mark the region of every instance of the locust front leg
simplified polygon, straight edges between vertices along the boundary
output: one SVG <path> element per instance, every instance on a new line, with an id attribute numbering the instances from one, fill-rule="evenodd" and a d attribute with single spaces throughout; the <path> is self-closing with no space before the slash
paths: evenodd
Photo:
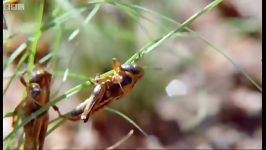
<path id="1" fill-rule="evenodd" d="M 113 58 L 112 61 L 113 68 L 115 72 L 115 73 L 119 73 L 121 70 L 121 65 L 120 61 L 116 58 Z"/>
<path id="2" fill-rule="evenodd" d="M 15 125 L 18 120 L 18 114 L 21 109 L 24 104 L 25 106 L 25 99 L 21 101 L 16 107 L 12 115 L 12 127 L 15 127 Z M 19 78 L 21 83 L 22 83 L 27 89 L 28 85 L 25 79 L 24 80 L 24 75 L 26 72 L 25 70 Z"/>
<path id="3" fill-rule="evenodd" d="M 112 60 L 113 68 L 115 72 L 113 78 L 114 83 L 117 83 L 120 87 L 123 93 L 126 93 L 123 88 L 121 84 L 121 83 L 123 79 L 124 78 L 120 75 L 119 74 L 122 70 L 120 61 L 116 58 L 113 58 Z"/>
<path id="4" fill-rule="evenodd" d="M 59 117 L 63 117 L 65 115 L 62 115 L 61 111 L 59 109 L 56 105 L 52 105 L 52 107 L 54 110 L 55 111 L 56 111 Z"/>
<path id="5" fill-rule="evenodd" d="M 12 127 L 14 128 L 18 120 L 18 116 L 20 110 L 21 111 L 22 106 L 25 105 L 25 100 L 22 100 L 16 107 L 12 114 Z"/>

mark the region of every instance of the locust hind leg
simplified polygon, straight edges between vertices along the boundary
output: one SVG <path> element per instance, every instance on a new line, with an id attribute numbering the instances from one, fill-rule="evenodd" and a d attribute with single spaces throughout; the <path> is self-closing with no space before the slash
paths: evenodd
<path id="1" fill-rule="evenodd" d="M 38 139 L 38 150 L 43 150 L 43 147 L 45 140 L 47 130 L 49 117 L 48 118 L 48 114 L 47 114 L 43 116 L 42 115 L 41 122 L 42 122 L 40 131 Z"/>
<path id="2" fill-rule="evenodd" d="M 25 139 L 23 147 L 23 150 L 27 150 L 32 149 L 37 150 L 37 142 L 36 142 L 37 140 L 35 136 L 34 135 L 33 127 L 34 121 L 35 120 L 31 121 L 27 124 L 24 127 Z"/>
<path id="3" fill-rule="evenodd" d="M 87 122 L 89 118 L 89 115 L 93 113 L 93 109 L 102 98 L 104 94 L 106 89 L 104 84 L 96 84 L 96 85 L 90 97 L 83 102 L 77 106 L 71 111 L 64 115 L 60 115 L 64 118 L 68 120 L 75 121 L 79 120 L 81 119 L 85 121 L 83 122 Z"/>
<path id="4" fill-rule="evenodd" d="M 33 135 L 32 138 L 33 136 L 33 141 L 35 142 L 37 146 L 36 150 L 39 150 L 39 148 L 38 148 L 41 141 L 40 142 L 40 137 L 42 133 L 41 132 L 42 128 L 46 121 L 47 121 L 49 120 L 45 120 L 48 115 L 46 112 L 45 114 L 43 114 L 39 116 L 33 120 L 33 125 L 31 129 Z"/>
<path id="5" fill-rule="evenodd" d="M 81 115 L 81 119 L 85 121 L 83 122 L 87 122 L 88 120 L 89 115 L 93 113 L 92 110 L 93 112 L 93 106 L 94 108 L 97 104 L 97 103 L 101 101 L 106 90 L 105 84 L 97 84 L 94 89 L 91 95 L 86 101 L 86 105 L 84 109 L 82 114 Z"/>

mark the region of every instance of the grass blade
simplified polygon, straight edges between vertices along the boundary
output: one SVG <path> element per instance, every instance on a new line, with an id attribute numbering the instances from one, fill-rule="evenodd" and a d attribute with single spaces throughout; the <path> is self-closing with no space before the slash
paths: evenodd
<path id="1" fill-rule="evenodd" d="M 26 43 L 22 43 L 9 57 L 5 63 L 4 63 L 3 67 L 4 71 L 10 64 L 12 64 L 13 61 L 22 53 L 25 48 L 26 50 L 27 44 Z"/>
<path id="2" fill-rule="evenodd" d="M 175 29 L 171 31 L 162 37 L 159 38 L 147 44 L 140 50 L 136 53 L 128 60 L 127 59 L 126 63 L 132 63 L 144 56 L 146 54 L 150 52 L 155 48 L 161 44 L 163 42 L 168 39 L 172 36 L 177 32 L 183 29 L 189 24 L 196 19 L 205 13 L 210 10 L 214 7 L 218 5 L 218 4 L 222 2 L 222 0 L 217 0 L 215 1 L 214 1 L 209 4 L 200 11 L 192 16 Z"/>
<path id="3" fill-rule="evenodd" d="M 124 114 L 120 112 L 117 110 L 107 107 L 108 108 L 104 108 L 108 111 L 114 113 L 120 116 L 126 120 L 139 130 L 143 135 L 148 136 L 148 134 L 143 130 L 131 119 Z"/>
<path id="4" fill-rule="evenodd" d="M 113 149 L 117 147 L 123 143 L 133 135 L 134 131 L 135 130 L 131 129 L 128 134 L 118 141 L 113 145 L 107 148 L 107 150 L 109 150 Z"/>
<path id="5" fill-rule="evenodd" d="M 29 53 L 25 52 L 19 61 L 17 66 L 15 70 L 15 72 L 11 77 L 11 78 L 8 82 L 6 87 L 5 88 L 3 92 L 3 95 L 5 95 L 9 87 L 14 79 L 17 75 L 24 62 L 28 56 L 28 54 Z"/>
<path id="6" fill-rule="evenodd" d="M 81 13 L 87 10 L 87 8 L 74 8 L 74 9 L 67 11 L 68 12 L 64 14 L 55 19 L 51 22 L 46 24 L 41 27 L 41 31 L 45 31 L 57 25 L 59 25 L 68 20 L 72 17 L 73 17 L 80 14 Z"/>
<path id="7" fill-rule="evenodd" d="M 227 54 L 223 52 L 223 50 L 219 48 L 210 42 L 204 37 L 198 33 L 187 27 L 183 28 L 201 39 L 204 42 L 212 48 L 222 55 L 234 66 L 257 88 L 261 93 L 262 91 L 262 87 L 253 79 L 252 78 L 245 70 L 240 67 L 240 65 L 236 64 Z M 123 5 L 125 5 L 124 6 L 132 9 L 133 10 L 137 9 L 140 10 L 145 11 L 149 13 L 153 14 L 160 17 L 165 20 L 174 24 L 179 25 L 181 24 L 172 19 L 158 13 L 143 7 L 136 5 L 133 4 L 131 5 L 124 3 L 118 2 Z"/>
<path id="8" fill-rule="evenodd" d="M 57 122 L 59 123 L 57 123 L 47 131 L 46 136 L 47 136 L 51 133 L 62 124 L 66 121 L 66 119 L 62 119 Z M 59 117 L 59 119 L 60 119 L 60 118 Z"/>
<path id="9" fill-rule="evenodd" d="M 27 70 L 30 74 L 31 73 L 34 67 L 34 60 L 37 47 L 37 44 L 41 36 L 41 31 L 42 21 L 44 6 L 44 1 L 42 1 L 35 7 L 38 7 L 38 10 L 36 18 L 36 25 L 34 34 L 30 40 L 30 44 L 28 50 L 29 51 L 28 66 Z"/>

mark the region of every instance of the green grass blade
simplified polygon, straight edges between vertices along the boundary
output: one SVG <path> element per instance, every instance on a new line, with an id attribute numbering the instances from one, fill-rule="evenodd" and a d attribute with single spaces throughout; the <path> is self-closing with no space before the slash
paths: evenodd
<path id="1" fill-rule="evenodd" d="M 3 118 L 5 118 L 12 117 L 13 113 L 14 112 L 9 112 L 5 114 Z"/>
<path id="2" fill-rule="evenodd" d="M 18 73 L 27 57 L 28 57 L 28 53 L 26 52 L 25 52 L 19 61 L 17 66 L 15 70 L 15 72 L 11 77 L 11 78 L 8 82 L 6 87 L 3 92 L 3 95 L 5 95 L 8 89 L 12 82 L 18 74 Z"/>
<path id="3" fill-rule="evenodd" d="M 85 76 L 84 75 L 72 72 L 69 71 L 68 76 L 69 77 L 70 77 L 81 80 L 89 80 L 89 77 Z M 54 75 L 57 76 L 62 76 L 63 78 L 64 74 L 64 71 L 53 71 Z"/>
<path id="4" fill-rule="evenodd" d="M 22 52 L 27 46 L 27 44 L 26 43 L 22 43 L 9 57 L 5 63 L 4 63 L 3 67 L 4 71 L 11 63 L 12 65 L 12 63 Z"/>
<path id="5" fill-rule="evenodd" d="M 5 146 L 4 149 L 7 150 L 12 149 L 12 147 L 11 147 L 14 143 L 15 138 L 15 134 L 13 135 L 12 135 L 10 139 L 7 140 L 4 146 Z M 18 121 L 16 122 L 15 123 L 15 127 L 19 126 L 18 125 Z"/>
<path id="6" fill-rule="evenodd" d="M 64 119 L 59 120 L 58 123 L 57 123 L 47 131 L 46 136 L 47 136 L 51 133 L 62 124 L 67 120 L 63 118 Z M 60 118 L 59 117 L 59 119 L 60 119 Z"/>
<path id="7" fill-rule="evenodd" d="M 76 17 L 75 16 L 80 14 L 81 13 L 82 13 L 88 9 L 86 8 L 76 8 L 72 9 L 68 11 L 64 14 L 60 16 L 52 21 L 48 23 L 43 25 L 41 29 L 43 31 L 45 31 L 57 25 L 59 25 L 68 20 L 72 17 Z"/>
<path id="8" fill-rule="evenodd" d="M 235 62 L 226 54 L 219 48 L 212 44 L 203 37 L 200 35 L 199 35 L 196 33 L 199 38 L 200 38 L 211 47 L 214 49 L 223 56 L 234 66 L 250 81 L 261 93 L 262 91 L 262 89 L 261 85 L 260 85 L 253 79 L 252 78 L 242 67 Z M 193 32 L 194 34 L 194 31 Z"/>
<path id="9" fill-rule="evenodd" d="M 139 126 L 131 119 L 124 114 L 120 112 L 117 110 L 116 110 L 108 107 L 104 109 L 110 112 L 114 113 L 120 116 L 126 120 L 135 127 L 144 135 L 147 137 L 148 135 L 144 130 L 139 127 L 141 126 Z"/>
<path id="10" fill-rule="evenodd" d="M 219 53 L 223 56 L 236 68 L 254 85 L 258 90 L 262 92 L 262 87 L 253 79 L 252 78 L 245 70 L 240 67 L 240 65 L 236 64 L 227 54 L 223 52 L 223 50 L 219 48 L 210 42 L 204 37 L 198 33 L 187 27 L 183 28 L 201 39 L 204 42 Z M 165 20 L 174 24 L 179 25 L 181 24 L 172 19 L 158 13 L 143 7 L 136 5 L 129 5 L 125 3 L 122 4 L 130 8 L 145 11 L 160 17 Z"/>
<path id="11" fill-rule="evenodd" d="M 20 133 L 22 134 L 19 136 L 18 142 L 17 149 L 21 149 L 20 148 L 24 142 L 24 137 L 23 139 L 24 133 Z"/>
<path id="12" fill-rule="evenodd" d="M 89 14 L 84 21 L 84 24 L 88 24 L 91 19 L 93 18 L 100 8 L 101 6 L 102 5 L 99 4 L 95 5 L 95 6 L 91 12 Z"/>
<path id="13" fill-rule="evenodd" d="M 85 25 L 89 23 L 89 22 L 98 11 L 99 10 L 101 5 L 99 4 L 95 5 L 95 6 L 85 19 L 83 23 L 83 25 Z M 68 41 L 70 41 L 74 39 L 80 32 L 80 28 L 79 28 L 75 30 L 70 34 L 70 35 L 68 39 Z"/>
<path id="14" fill-rule="evenodd" d="M 27 70 L 30 74 L 31 73 L 34 67 L 34 60 L 37 49 L 37 44 L 41 36 L 41 31 L 42 21 L 44 6 L 44 1 L 39 1 L 41 2 L 37 4 L 39 5 L 34 7 L 38 7 L 38 11 L 36 17 L 36 21 L 35 21 L 36 23 L 34 35 L 30 39 L 30 44 L 28 48 L 29 54 L 28 62 L 28 66 Z"/>
<path id="15" fill-rule="evenodd" d="M 51 59 L 53 57 L 53 53 L 49 53 L 43 57 L 39 60 L 39 63 L 42 64 L 47 61 Z"/>
<path id="16" fill-rule="evenodd" d="M 131 129 L 128 134 L 114 144 L 115 145 L 110 146 L 107 148 L 105 149 L 109 150 L 113 149 L 117 147 L 123 143 L 133 135 L 134 131 L 135 130 Z"/>
<path id="17" fill-rule="evenodd" d="M 135 11 L 134 11 L 131 9 L 130 9 L 126 6 L 119 2 L 115 1 L 111 2 L 113 3 L 110 2 L 110 4 L 117 6 L 119 8 L 129 15 L 135 22 L 138 22 L 138 18 L 141 16 L 139 12 Z M 142 30 L 149 39 L 153 38 L 152 37 L 149 33 L 147 28 L 145 27 L 139 22 L 140 29 Z M 149 19 L 145 17 L 144 17 L 142 18 Z"/>
<path id="18" fill-rule="evenodd" d="M 200 11 L 192 16 L 175 29 L 171 31 L 162 37 L 159 38 L 147 44 L 140 50 L 136 53 L 128 60 L 127 59 L 126 63 L 132 63 L 144 56 L 146 54 L 150 52 L 155 48 L 161 44 L 163 42 L 168 39 L 172 36 L 177 32 L 183 29 L 189 24 L 196 19 L 208 11 L 212 8 L 216 6 L 223 1 L 221 0 L 218 0 L 214 1 L 209 4 Z"/>

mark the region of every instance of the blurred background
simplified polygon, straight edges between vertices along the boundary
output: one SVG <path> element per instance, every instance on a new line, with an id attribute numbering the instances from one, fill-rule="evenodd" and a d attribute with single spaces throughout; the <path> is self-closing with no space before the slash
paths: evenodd
<path id="1" fill-rule="evenodd" d="M 225 0 L 219 5 L 195 20 L 189 26 L 196 34 L 185 31 L 180 32 L 140 59 L 138 63 L 145 68 L 145 75 L 128 95 L 110 104 L 109 107 L 121 112 L 138 124 L 149 136 L 145 136 L 128 121 L 116 114 L 103 109 L 94 114 L 91 121 L 86 123 L 82 121 L 74 122 L 68 121 L 62 124 L 45 139 L 45 149 L 84 149 L 107 148 L 116 143 L 125 136 L 133 129 L 134 133 L 125 141 L 119 144 L 118 148 L 135 148 L 216 149 L 262 149 L 262 127 L 261 122 L 262 98 L 260 90 L 249 81 L 240 70 L 244 70 L 255 82 L 261 85 L 262 79 L 262 49 L 261 45 L 262 21 L 262 0 Z M 115 57 L 124 62 L 140 49 L 147 43 L 164 35 L 175 28 L 176 24 L 168 20 L 181 23 L 210 3 L 210 0 L 189 1 L 185 0 L 144 0 L 104 1 L 98 5 L 79 0 L 45 0 L 42 21 L 42 33 L 37 45 L 36 61 L 46 62 L 48 70 L 53 74 L 53 82 L 51 86 L 51 99 L 61 95 L 68 90 L 94 77 L 98 73 L 103 73 L 112 69 L 111 59 Z M 35 21 L 33 15 L 37 10 L 33 9 L 34 2 L 30 0 L 18 2 L 24 5 L 24 10 L 10 11 L 4 11 L 5 22 L 8 29 L 3 30 L 4 64 L 34 33 Z M 16 76 L 10 83 L 11 77 L 18 65 L 22 54 L 28 47 L 24 47 L 19 56 L 10 64 L 3 69 L 4 83 L 3 114 L 13 111 L 15 107 L 25 96 L 25 89 Z M 63 100 L 56 104 L 65 114 L 91 95 L 92 85 L 70 97 Z M 12 130 L 10 118 L 4 118 L 3 127 L 4 138 Z M 218 47 L 239 67 L 237 67 L 210 45 Z M 56 112 L 50 108 L 49 112 L 51 120 L 57 117 Z M 26 68 L 26 63 L 19 68 L 19 72 Z M 197 34 L 203 36 L 209 43 L 201 39 Z M 64 78 L 67 69 L 69 76 Z M 132 6 L 143 7 L 149 11 Z"/>

